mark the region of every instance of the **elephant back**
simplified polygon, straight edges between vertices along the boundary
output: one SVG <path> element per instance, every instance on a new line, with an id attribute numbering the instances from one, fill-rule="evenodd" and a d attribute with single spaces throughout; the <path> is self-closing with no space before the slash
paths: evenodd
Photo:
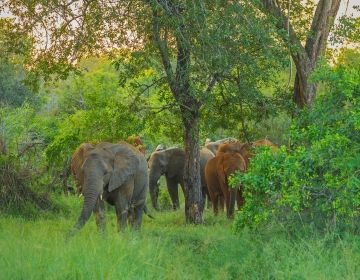
<path id="1" fill-rule="evenodd" d="M 220 144 L 219 148 L 218 149 L 217 154 L 220 153 L 238 153 L 242 154 L 244 153 L 252 147 L 252 144 L 250 143 L 243 143 L 239 141 L 235 141 L 237 142 L 226 143 Z"/>
<path id="2" fill-rule="evenodd" d="M 217 152 L 221 144 L 228 143 L 232 143 L 238 141 L 236 138 L 229 137 L 227 138 L 222 139 L 212 142 L 207 140 L 204 146 L 216 155 Z"/>
<path id="3" fill-rule="evenodd" d="M 257 147 L 262 146 L 266 146 L 270 147 L 272 151 L 277 151 L 279 149 L 277 145 L 274 144 L 274 143 L 267 139 L 261 139 L 253 142 L 253 146 Z"/>

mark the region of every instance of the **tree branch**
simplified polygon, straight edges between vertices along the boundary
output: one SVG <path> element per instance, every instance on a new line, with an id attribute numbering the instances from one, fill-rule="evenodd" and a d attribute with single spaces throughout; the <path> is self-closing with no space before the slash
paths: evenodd
<path id="1" fill-rule="evenodd" d="M 281 9 L 276 0 L 262 0 L 263 8 L 270 13 L 270 14 L 278 19 L 276 26 L 279 29 L 289 30 L 289 35 L 288 39 L 290 44 L 298 46 L 296 53 L 291 52 L 292 57 L 298 69 L 300 61 L 305 61 L 310 64 L 310 59 L 305 49 L 302 45 L 301 42 L 297 36 L 293 27 Z"/>
<path id="2" fill-rule="evenodd" d="M 308 36 L 305 47 L 307 53 L 311 61 L 314 62 L 318 57 L 324 53 L 326 46 L 327 40 L 329 33 L 334 21 L 340 5 L 341 0 L 320 0 L 317 6 L 313 19 L 311 27 L 310 36 Z"/>
<path id="3" fill-rule="evenodd" d="M 159 49 L 162 62 L 167 78 L 169 84 L 171 89 L 173 92 L 176 90 L 176 86 L 175 81 L 173 70 L 171 65 L 167 42 L 161 39 L 160 30 L 161 30 L 158 13 L 154 7 L 153 8 L 153 31 L 154 41 L 158 48 Z"/>

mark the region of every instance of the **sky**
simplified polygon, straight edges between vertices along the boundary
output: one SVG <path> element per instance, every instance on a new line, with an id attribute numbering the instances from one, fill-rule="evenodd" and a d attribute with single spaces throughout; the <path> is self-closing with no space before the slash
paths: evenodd
<path id="1" fill-rule="evenodd" d="M 359 17 L 360 16 L 360 12 L 355 10 L 353 7 L 354 5 L 360 6 L 360 0 L 342 0 L 338 14 L 338 18 L 339 16 L 343 16 L 345 13 L 345 11 L 347 15 L 351 15 L 352 14 L 357 17 Z M 347 7 L 347 11 L 346 9 Z"/>

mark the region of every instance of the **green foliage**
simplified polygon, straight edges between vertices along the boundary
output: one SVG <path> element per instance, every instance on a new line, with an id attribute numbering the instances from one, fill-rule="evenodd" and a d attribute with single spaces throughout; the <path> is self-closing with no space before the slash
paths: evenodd
<path id="1" fill-rule="evenodd" d="M 303 111 L 299 117 L 294 120 L 289 132 L 290 147 L 283 146 L 276 154 L 267 149 L 260 149 L 251 161 L 250 167 L 247 173 L 238 175 L 233 179 L 235 184 L 241 182 L 245 185 L 245 205 L 237 215 L 235 221 L 235 229 L 238 230 L 245 225 L 254 226 L 276 221 L 289 228 L 295 229 L 301 224 L 311 223 L 316 227 L 322 229 L 336 228 L 340 230 L 345 228 L 358 229 L 359 223 L 360 187 L 360 131 L 360 65 L 346 67 L 342 64 L 332 68 L 323 64 L 313 75 L 313 80 L 325 82 L 329 93 L 319 97 L 313 108 Z"/>
<path id="2" fill-rule="evenodd" d="M 0 132 L 6 143 L 7 149 L 10 154 L 18 155 L 23 153 L 26 148 L 26 145 L 38 145 L 42 146 L 51 141 L 56 132 L 57 122 L 55 118 L 47 117 L 42 116 L 36 113 L 36 108 L 29 104 L 25 103 L 23 106 L 16 108 L 0 108 Z"/>
<path id="3" fill-rule="evenodd" d="M 14 19 L 0 18 L 0 106 L 10 106 L 14 107 L 21 106 L 26 101 L 37 101 L 36 98 L 31 89 L 26 83 L 30 81 L 30 77 L 25 69 L 25 67 L 30 57 L 32 42 L 21 32 L 15 29 Z M 32 85 L 36 88 L 38 81 Z"/>
<path id="4" fill-rule="evenodd" d="M 72 76 L 65 81 L 48 89 L 54 96 L 58 97 L 58 115 L 63 119 L 56 135 L 46 150 L 46 155 L 51 162 L 60 164 L 74 151 L 77 146 L 83 142 L 95 142 L 106 141 L 115 142 L 126 139 L 129 135 L 138 135 L 142 130 L 144 126 L 144 120 L 142 112 L 135 114 L 134 97 L 125 87 L 120 88 L 118 84 L 118 77 L 116 72 L 108 60 L 101 58 L 84 60 L 81 65 L 86 70 L 80 75 Z"/>
<path id="5" fill-rule="evenodd" d="M 132 92 L 134 96 L 133 106 L 135 111 L 142 112 L 143 116 L 146 120 L 143 132 L 149 142 L 147 146 L 152 150 L 160 143 L 168 145 L 175 143 L 181 143 L 182 139 L 181 120 L 181 116 L 180 111 L 170 90 L 167 82 L 163 73 L 162 67 L 154 56 L 146 49 L 143 51 L 125 52 L 121 52 L 116 56 L 116 60 L 113 62 L 119 74 L 120 86 L 124 87 L 128 92 Z"/>
<path id="6" fill-rule="evenodd" d="M 0 57 L 0 106 L 9 106 L 16 107 L 20 106 L 27 100 L 31 101 L 35 99 L 34 95 L 28 87 L 24 85 L 25 73 L 24 69 L 20 66 L 5 60 Z"/>
<path id="7" fill-rule="evenodd" d="M 360 18 L 359 16 L 357 17 L 353 15 L 350 16 L 346 15 L 342 15 L 344 16 L 340 17 L 338 22 L 335 27 L 335 31 L 332 36 L 331 40 L 335 43 L 339 43 L 352 44 L 359 45 L 360 41 L 360 32 L 359 34 L 360 26 Z M 353 6 L 353 7 L 355 11 L 355 15 L 359 13 L 360 9 L 360 5 L 358 5 Z"/>

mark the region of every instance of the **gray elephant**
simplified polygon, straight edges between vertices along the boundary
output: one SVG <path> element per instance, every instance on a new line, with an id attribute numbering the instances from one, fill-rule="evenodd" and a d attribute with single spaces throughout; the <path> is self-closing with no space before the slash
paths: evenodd
<path id="1" fill-rule="evenodd" d="M 215 155 L 216 155 L 218 149 L 221 144 L 226 143 L 230 143 L 238 141 L 236 138 L 235 138 L 230 137 L 226 138 L 211 142 L 212 141 L 208 138 L 206 139 L 205 146 L 207 148 Z"/>
<path id="2" fill-rule="evenodd" d="M 173 210 L 179 208 L 179 202 L 178 187 L 179 183 L 184 192 L 184 183 L 183 178 L 185 158 L 185 151 L 179 148 L 169 148 L 167 149 L 153 152 L 150 157 L 148 162 L 149 168 L 149 183 L 150 195 L 153 207 L 157 210 L 159 210 L 158 201 L 159 188 L 158 181 L 161 176 L 165 175 L 168 190 L 173 206 Z M 208 194 L 204 172 L 207 161 L 214 157 L 213 153 L 207 149 L 203 148 L 200 152 L 200 167 L 203 201 L 205 204 L 205 199 Z"/>
<path id="3" fill-rule="evenodd" d="M 143 155 L 135 148 L 131 145 L 124 142 L 114 144 L 105 142 L 99 144 L 94 147 L 90 145 L 81 145 L 79 149 L 84 149 L 79 154 L 83 157 L 82 164 L 77 164 L 78 167 L 73 169 L 76 181 L 81 185 L 81 190 L 84 197 L 84 204 L 81 213 L 75 226 L 69 234 L 69 237 L 73 235 L 83 227 L 93 212 L 96 214 L 96 223 L 101 231 L 105 230 L 104 200 L 115 206 L 119 231 L 125 229 L 129 218 L 132 227 L 136 229 L 140 229 L 142 220 L 142 214 L 146 209 L 145 201 L 148 190 L 148 172 L 147 163 Z"/>

